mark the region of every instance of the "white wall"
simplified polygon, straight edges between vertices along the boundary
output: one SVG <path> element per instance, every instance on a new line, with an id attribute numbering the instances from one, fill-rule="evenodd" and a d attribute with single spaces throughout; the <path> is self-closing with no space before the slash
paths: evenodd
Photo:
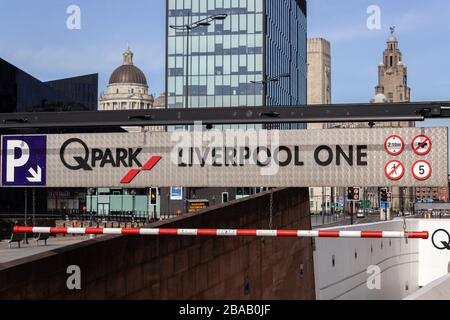
<path id="1" fill-rule="evenodd" d="M 450 300 L 450 273 L 445 276 L 436 280 L 429 284 L 425 287 L 417 291 L 403 300 Z"/>
<path id="2" fill-rule="evenodd" d="M 450 220 L 412 219 L 407 221 L 407 230 L 412 231 L 428 231 L 431 239 L 425 240 L 411 239 L 407 241 L 403 239 L 335 239 L 319 238 L 315 240 L 314 264 L 317 299 L 403 299 L 415 292 L 419 289 L 444 276 L 450 272 L 450 250 L 437 250 L 433 245 L 431 238 L 435 230 L 444 229 L 450 232 Z M 338 228 L 343 230 L 403 231 L 403 220 L 395 220 L 394 221 Z M 366 283 L 371 274 L 365 273 L 370 265 L 378 265 L 381 270 L 381 290 L 369 290 Z M 335 258 L 335 267 L 331 266 L 333 254 Z M 355 250 L 358 254 L 355 260 Z M 383 242 L 383 249 L 380 247 Z M 447 241 L 450 239 L 441 239 Z"/>
<path id="3" fill-rule="evenodd" d="M 419 245 L 420 240 L 391 239 L 336 239 L 318 238 L 315 242 L 314 263 L 316 283 L 316 293 L 317 299 L 325 300 L 334 299 L 400 299 L 404 298 L 418 289 Z M 338 228 L 342 230 L 371 230 L 388 231 L 403 230 L 403 221 L 395 221 Z M 368 290 L 367 283 L 370 276 L 367 272 L 368 266 L 377 265 L 381 270 L 381 290 Z M 408 229 L 416 229 L 417 222 L 408 222 Z M 335 258 L 335 267 L 331 266 L 333 254 Z M 357 251 L 357 258 L 354 257 Z"/>
<path id="4" fill-rule="evenodd" d="M 440 278 L 450 273 L 450 250 L 439 250 L 434 247 L 431 238 L 434 232 L 439 229 L 446 229 L 450 234 L 450 220 L 434 219 L 425 219 L 419 221 L 420 231 L 429 231 L 430 235 L 430 239 L 427 241 L 421 241 L 419 248 L 420 253 L 419 258 L 419 286 L 423 287 Z M 449 241 L 449 239 L 445 239 L 444 234 L 436 234 L 436 241 L 439 245 L 441 241 Z"/>

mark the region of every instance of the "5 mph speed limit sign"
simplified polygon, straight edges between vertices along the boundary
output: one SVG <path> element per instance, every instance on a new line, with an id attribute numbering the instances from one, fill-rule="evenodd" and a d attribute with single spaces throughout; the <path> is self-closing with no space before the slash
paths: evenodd
<path id="1" fill-rule="evenodd" d="M 431 177 L 432 173 L 432 168 L 429 162 L 428 162 L 424 160 L 421 160 L 414 163 L 412 170 L 414 177 L 418 180 L 423 181 L 427 180 Z"/>

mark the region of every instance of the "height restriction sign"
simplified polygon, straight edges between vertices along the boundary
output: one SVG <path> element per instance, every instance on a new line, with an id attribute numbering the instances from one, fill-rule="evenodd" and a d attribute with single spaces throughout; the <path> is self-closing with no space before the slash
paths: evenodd
<path id="1" fill-rule="evenodd" d="M 420 156 L 426 155 L 431 152 L 432 146 L 432 142 L 430 138 L 428 136 L 424 135 L 417 135 L 413 140 L 412 146 L 414 151 L 417 155 L 422 155 Z"/>
<path id="2" fill-rule="evenodd" d="M 386 150 L 388 154 L 395 156 L 400 155 L 403 151 L 405 147 L 405 145 L 404 141 L 400 136 L 396 135 L 391 135 L 386 139 L 385 144 L 385 150 Z"/>

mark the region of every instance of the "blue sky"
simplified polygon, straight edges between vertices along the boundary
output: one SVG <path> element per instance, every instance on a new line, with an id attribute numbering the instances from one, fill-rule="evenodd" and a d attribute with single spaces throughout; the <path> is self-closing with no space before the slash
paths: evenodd
<path id="1" fill-rule="evenodd" d="M 122 63 L 122 53 L 128 43 L 135 53 L 135 64 L 141 68 L 147 76 L 151 92 L 156 94 L 164 90 L 165 58 L 165 0 L 15 0 L 0 0 L 0 56 L 43 81 L 89 73 L 100 73 L 99 89 L 104 90 L 111 72 Z M 437 100 L 450 100 L 450 6 L 450 0 L 370 0 L 308 0 L 308 37 L 325 37 L 332 44 L 333 103 L 366 102 L 374 95 L 374 88 L 377 83 L 377 66 L 381 61 L 390 26 L 395 24 L 405 64 L 409 67 L 409 84 L 412 89 L 412 101 Z M 81 8 L 82 30 L 70 30 L 66 29 L 67 7 L 75 3 Z M 368 15 L 366 11 L 369 5 L 378 5 L 381 10 L 381 30 L 369 30 L 366 25 Z M 426 125 L 450 125 L 448 120 L 426 123 Z"/>
<path id="2" fill-rule="evenodd" d="M 122 61 L 122 53 L 128 42 L 135 53 L 135 62 L 147 75 L 151 91 L 156 93 L 164 90 L 165 18 L 165 0 L 18 0 L 12 1 L 0 0 L 0 56 L 42 80 L 48 80 L 85 73 L 98 72 L 100 76 L 100 90 L 104 89 L 110 74 Z M 324 37 L 332 43 L 333 84 L 333 101 L 337 103 L 346 102 L 363 102 L 371 99 L 377 80 L 377 66 L 381 59 L 391 24 L 397 26 L 397 34 L 405 62 L 409 68 L 409 83 L 412 89 L 412 100 L 449 100 L 450 79 L 447 75 L 450 70 L 450 1 L 444 0 L 370 0 L 309 0 L 308 37 Z M 66 28 L 67 8 L 71 3 L 81 7 L 82 30 L 70 30 Z M 366 28 L 367 6 L 377 4 L 381 9 L 382 29 L 372 31 Z"/>

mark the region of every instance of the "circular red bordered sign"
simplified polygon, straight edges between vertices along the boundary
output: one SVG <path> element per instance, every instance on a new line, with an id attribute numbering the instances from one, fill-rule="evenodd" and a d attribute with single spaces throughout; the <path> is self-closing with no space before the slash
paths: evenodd
<path id="1" fill-rule="evenodd" d="M 399 180 L 404 176 L 405 172 L 405 167 L 402 162 L 401 162 L 397 160 L 392 160 L 386 164 L 384 171 L 387 178 L 395 181 Z"/>
<path id="2" fill-rule="evenodd" d="M 404 150 L 405 148 L 405 143 L 401 136 L 395 135 L 390 135 L 385 141 L 385 142 L 384 146 L 387 153 L 394 156 L 400 155 Z"/>
<path id="3" fill-rule="evenodd" d="M 423 160 L 418 160 L 420 161 L 416 161 L 413 165 L 412 170 L 413 175 L 417 180 L 422 181 L 428 180 L 431 177 L 432 173 L 432 168 L 431 164 L 427 161 Z"/>
<path id="4" fill-rule="evenodd" d="M 428 136 L 424 135 L 418 135 L 413 139 L 412 146 L 413 150 L 416 154 L 421 156 L 426 155 L 432 150 L 432 145 L 433 145 L 431 140 Z"/>

